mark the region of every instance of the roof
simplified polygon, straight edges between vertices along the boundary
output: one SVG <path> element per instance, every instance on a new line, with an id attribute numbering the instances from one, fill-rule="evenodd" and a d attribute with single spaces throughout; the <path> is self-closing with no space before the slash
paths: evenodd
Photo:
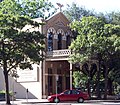
<path id="1" fill-rule="evenodd" d="M 57 12 L 53 14 L 53 15 L 46 19 L 40 18 L 42 17 L 31 19 L 34 21 L 35 21 L 39 23 L 46 22 L 50 20 L 59 15 L 61 15 L 69 24 L 70 22 L 65 15 L 61 12 Z"/>
<path id="2" fill-rule="evenodd" d="M 65 18 L 68 22 L 70 22 L 65 15 L 61 12 L 57 12 L 51 16 L 45 20 L 48 21 L 55 17 L 55 16 L 60 15 Z"/>

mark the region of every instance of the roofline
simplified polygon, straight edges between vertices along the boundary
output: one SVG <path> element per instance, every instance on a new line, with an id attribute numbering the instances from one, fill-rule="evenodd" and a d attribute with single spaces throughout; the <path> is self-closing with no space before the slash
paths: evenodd
<path id="1" fill-rule="evenodd" d="M 53 15 L 46 19 L 46 21 L 48 21 L 58 14 L 61 13 L 66 19 L 66 21 L 67 19 L 69 23 L 70 22 L 64 14 L 60 11 L 61 12 L 57 12 L 53 14 Z"/>

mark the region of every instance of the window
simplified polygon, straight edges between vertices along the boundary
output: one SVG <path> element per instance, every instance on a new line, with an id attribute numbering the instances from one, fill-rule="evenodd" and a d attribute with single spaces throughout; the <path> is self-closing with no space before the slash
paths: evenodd
<path id="1" fill-rule="evenodd" d="M 67 49 L 69 45 L 70 47 L 70 35 L 67 35 L 66 38 L 66 47 Z"/>
<path id="2" fill-rule="evenodd" d="M 48 74 L 52 74 L 52 69 L 50 68 L 48 68 Z"/>
<path id="3" fill-rule="evenodd" d="M 57 70 L 57 74 L 61 74 L 61 69 L 58 68 Z"/>
<path id="4" fill-rule="evenodd" d="M 65 91 L 64 94 L 66 94 L 66 95 L 71 93 L 71 91 L 69 90 L 67 91 Z"/>
<path id="5" fill-rule="evenodd" d="M 72 94 L 78 94 L 81 93 L 77 90 L 72 90 Z"/>
<path id="6" fill-rule="evenodd" d="M 60 34 L 58 34 L 58 50 L 62 49 L 62 35 Z"/>
<path id="7" fill-rule="evenodd" d="M 53 49 L 53 33 L 51 31 L 48 35 L 48 51 L 52 51 Z"/>

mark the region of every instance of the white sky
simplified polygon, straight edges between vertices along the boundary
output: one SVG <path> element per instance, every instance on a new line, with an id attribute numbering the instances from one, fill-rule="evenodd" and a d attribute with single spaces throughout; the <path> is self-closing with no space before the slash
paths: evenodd
<path id="1" fill-rule="evenodd" d="M 56 6 L 57 6 L 56 3 L 60 3 L 64 5 L 64 8 L 62 9 L 65 9 L 66 5 L 67 4 L 71 5 L 72 3 L 73 2 L 74 2 L 79 5 L 85 7 L 86 9 L 93 10 L 96 12 L 101 12 L 106 13 L 107 12 L 108 13 L 112 11 L 116 11 L 116 12 L 120 11 L 120 0 L 48 0 L 50 1 Z"/>

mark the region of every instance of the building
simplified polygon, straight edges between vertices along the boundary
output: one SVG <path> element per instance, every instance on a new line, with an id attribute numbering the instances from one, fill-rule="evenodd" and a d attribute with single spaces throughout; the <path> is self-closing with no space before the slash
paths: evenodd
<path id="1" fill-rule="evenodd" d="M 70 54 L 71 53 L 69 49 L 68 51 L 68 46 L 70 45 L 72 33 L 70 30 L 69 26 L 68 26 L 70 22 L 68 20 L 62 13 L 61 11 L 50 18 L 46 20 L 46 24 L 44 27 L 44 29 L 48 31 L 44 32 L 47 37 L 46 42 L 46 59 L 43 64 L 43 81 L 45 81 L 44 85 L 43 86 L 43 98 L 45 98 L 47 94 L 48 95 L 52 94 L 56 92 L 56 84 L 58 89 L 57 90 L 58 93 L 61 92 L 66 89 L 71 88 L 72 88 L 72 73 L 71 68 L 72 70 L 72 63 L 71 65 L 68 61 L 68 57 Z"/>
<path id="2" fill-rule="evenodd" d="M 42 63 L 42 60 L 39 65 L 33 65 L 34 70 L 18 70 L 18 72 L 19 78 L 15 78 L 9 77 L 9 82 L 10 90 L 14 92 L 16 92 L 16 98 L 36 98 L 40 99 L 43 98 L 47 98 L 47 96 L 56 92 L 56 85 L 57 87 L 57 91 L 58 93 L 61 92 L 66 89 L 71 88 L 72 88 L 72 63 L 71 65 L 68 61 L 68 57 L 71 53 L 71 52 L 68 48 L 71 42 L 71 39 L 72 33 L 68 25 L 69 25 L 70 22 L 68 20 L 63 14 L 64 13 L 60 12 L 55 14 L 51 17 L 44 21 L 39 18 L 35 19 L 34 20 L 38 22 L 45 22 L 45 25 L 39 28 L 39 29 L 46 37 L 45 41 L 46 43 L 46 47 L 44 55 L 45 55 L 45 59 Z M 2 82 L 0 82 L 0 90 L 4 90 L 4 83 Z M 0 79 L 3 80 L 3 75 L 4 74 L 0 73 Z M 1 73 L 3 71 L 1 70 L 0 70 Z"/>

